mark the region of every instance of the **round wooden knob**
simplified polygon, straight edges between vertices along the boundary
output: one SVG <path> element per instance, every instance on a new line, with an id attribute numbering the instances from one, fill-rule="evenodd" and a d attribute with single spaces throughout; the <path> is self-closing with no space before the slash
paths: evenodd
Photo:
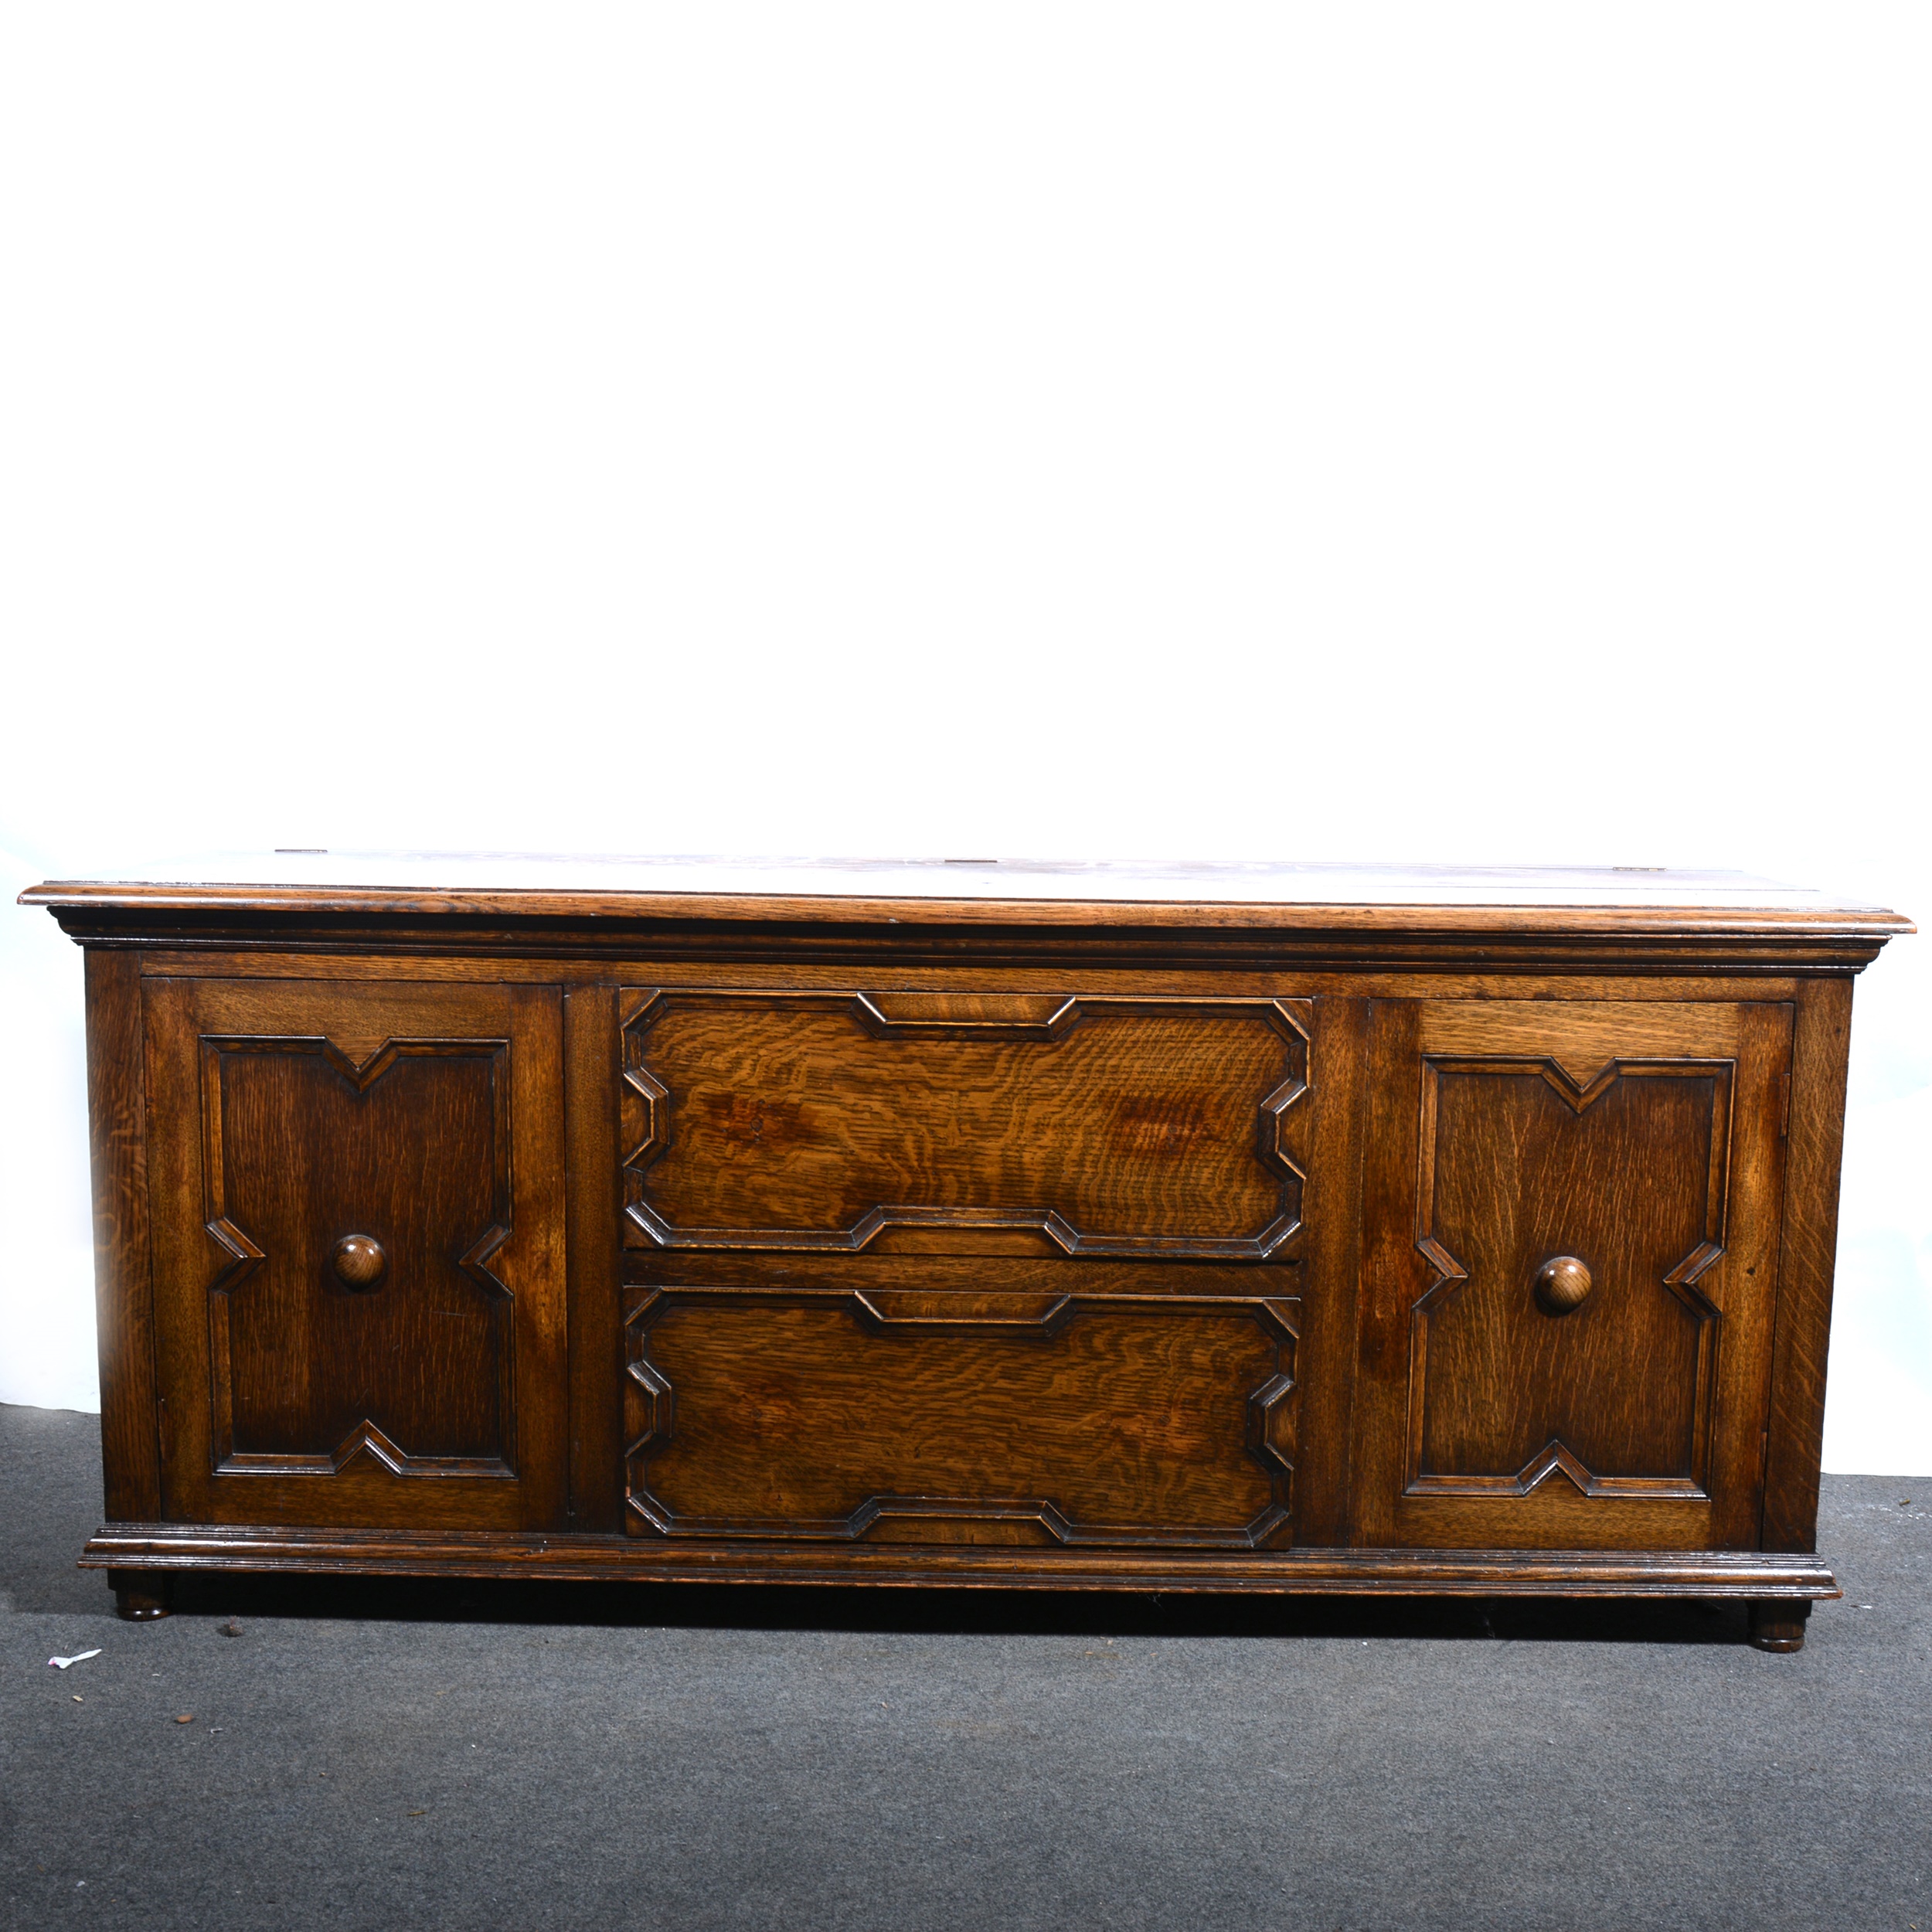
<path id="1" fill-rule="evenodd" d="M 1534 1291 L 1537 1301 L 1546 1312 L 1555 1316 L 1567 1314 L 1582 1304 L 1591 1292 L 1594 1281 L 1589 1267 L 1574 1257 L 1562 1256 L 1546 1262 L 1535 1278 Z"/>
<path id="2" fill-rule="evenodd" d="M 331 1260 L 336 1276 L 344 1286 L 357 1291 L 372 1290 L 380 1281 L 387 1269 L 387 1256 L 382 1245 L 372 1237 L 359 1234 L 346 1236 L 335 1246 Z"/>

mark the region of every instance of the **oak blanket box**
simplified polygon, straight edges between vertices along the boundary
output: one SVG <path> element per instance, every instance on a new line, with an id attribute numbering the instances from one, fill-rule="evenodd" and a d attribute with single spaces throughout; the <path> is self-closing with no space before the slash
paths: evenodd
<path id="1" fill-rule="evenodd" d="M 85 947 L 107 1520 L 85 1549 L 131 1617 L 161 1614 L 179 1570 L 1277 1591 L 1706 1597 L 1746 1600 L 1757 1642 L 1796 1649 L 1811 1601 L 1838 1592 L 1814 1542 L 1852 980 L 1905 920 L 1728 873 L 1405 872 L 1318 866 L 566 861 L 284 855 L 200 883 L 48 884 L 28 893 Z"/>

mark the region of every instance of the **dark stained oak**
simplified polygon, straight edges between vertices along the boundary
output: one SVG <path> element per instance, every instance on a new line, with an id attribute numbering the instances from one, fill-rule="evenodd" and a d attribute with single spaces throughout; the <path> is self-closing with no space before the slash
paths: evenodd
<path id="1" fill-rule="evenodd" d="M 1811 1604 L 1808 1600 L 1754 1600 L 1749 1605 L 1750 1641 L 1756 1647 L 1770 1652 L 1788 1653 L 1801 1650 Z"/>
<path id="2" fill-rule="evenodd" d="M 160 1460 L 161 1412 L 155 1378 L 152 1286 L 148 1220 L 141 980 L 136 956 L 124 952 L 90 951 L 87 956 L 87 1034 L 97 1287 L 96 1301 L 106 1506 L 109 1516 L 121 1521 L 159 1520 L 163 1515 Z"/>
<path id="3" fill-rule="evenodd" d="M 457 951 L 447 932 L 427 947 L 410 944 L 406 928 L 368 929 L 355 947 L 326 946 L 288 934 L 279 951 L 270 950 L 267 927 L 247 946 L 206 940 L 174 947 L 132 924 L 100 937 L 97 943 L 140 949 L 145 976 L 200 975 L 232 978 L 328 978 L 371 981 L 393 977 L 404 961 L 410 978 L 424 981 L 716 988 L 728 978 L 736 985 L 849 992 L 860 963 L 878 957 L 859 947 L 852 954 L 812 947 L 798 929 L 762 927 L 734 934 L 728 959 L 625 950 L 622 940 L 638 929 L 621 927 L 618 942 L 549 946 L 530 940 L 493 951 L 481 937 Z M 1124 947 L 1119 934 L 1107 932 L 1107 990 L 1165 998 L 1200 995 L 1270 998 L 1289 985 L 1299 997 L 1482 1001 L 1559 998 L 1573 1002 L 1668 1006 L 1686 1002 L 1793 999 L 1804 979 L 1794 968 L 1774 971 L 1706 947 L 1670 971 L 1626 952 L 1617 964 L 1585 957 L 1537 970 L 1529 981 L 1517 960 L 1450 970 L 1420 964 L 1364 970 L 1336 957 L 1310 964 L 1294 936 L 1272 942 L 1289 950 L 1246 957 L 1247 940 L 1203 957 L 1189 953 L 1185 938 L 1169 938 L 1151 959 Z M 930 955 L 930 934 L 892 954 L 894 971 L 933 989 L 1036 991 L 1046 971 L 1038 962 L 1017 963 L 982 934 L 946 934 L 950 957 Z M 1090 961 L 1070 942 L 1055 957 Z M 1807 956 L 1806 972 L 1825 970 L 1821 956 Z"/>
<path id="4" fill-rule="evenodd" d="M 1639 1481 L 1701 1493 L 1707 1465 L 1716 1315 L 1696 1284 L 1720 1255 L 1730 1112 L 1729 1071 L 1705 1063 L 1653 1063 L 1578 1093 L 1542 1064 L 1501 1058 L 1424 1061 L 1419 1241 L 1435 1278 L 1415 1304 L 1410 1488 L 1527 1491 L 1556 1461 L 1587 1493 Z"/>
<path id="5" fill-rule="evenodd" d="M 170 1614 L 172 1594 L 170 1577 L 167 1571 L 110 1568 L 107 1572 L 107 1581 L 115 1597 L 117 1614 L 125 1621 L 138 1622 L 157 1620 Z"/>
<path id="6" fill-rule="evenodd" d="M 1546 1313 L 1557 1318 L 1575 1311 L 1589 1297 L 1594 1286 L 1594 1276 L 1587 1264 L 1577 1257 L 1566 1255 L 1556 1257 L 1539 1269 L 1532 1285 L 1536 1300 Z"/>
<path id="7" fill-rule="evenodd" d="M 371 1291 L 380 1284 L 389 1270 L 387 1251 L 379 1241 L 366 1235 L 348 1235 L 338 1242 L 331 1253 L 331 1266 L 338 1283 L 354 1291 Z"/>
<path id="8" fill-rule="evenodd" d="M 512 1232 L 506 1044 L 412 1041 L 382 1065 L 350 1066 L 318 1041 L 304 1052 L 284 1038 L 223 1039 L 203 1036 L 204 1180 L 212 1237 L 234 1256 L 209 1289 L 218 1413 L 217 1469 L 339 1466 L 361 1447 L 396 1467 L 462 1464 L 508 1475 L 515 1463 L 510 1291 L 490 1264 Z M 383 1236 L 335 1232 L 344 1223 L 381 1229 Z"/>
<path id="9" fill-rule="evenodd" d="M 331 1571 L 364 1575 L 442 1575 L 570 1580 L 743 1581 L 999 1587 L 1396 1596 L 1563 1596 L 1631 1598 L 1709 1598 L 1794 1605 L 1840 1595 L 1828 1566 L 1818 1555 L 1733 1551 L 1282 1549 L 1258 1552 L 1164 1550 L 1157 1556 L 1112 1549 L 848 1545 L 673 1539 L 631 1539 L 587 1535 L 104 1524 L 79 1560 L 88 1568 L 137 1565 L 161 1581 L 178 1570 Z"/>
<path id="10" fill-rule="evenodd" d="M 219 1521 L 411 1522 L 479 1526 L 549 1519 L 562 1498 L 563 1305 L 559 1001 L 552 991 L 152 978 L 146 985 L 151 1198 L 164 1389 L 171 1421 L 164 1458 L 172 1510 Z"/>
<path id="11" fill-rule="evenodd" d="M 1895 914 L 1724 875 L 874 863 L 451 861 L 426 855 L 324 877 L 49 886 L 29 893 L 86 945 L 107 1515 L 82 1560 L 107 1570 L 124 1615 L 160 1616 L 179 1569 L 1176 1590 L 1714 1597 L 1748 1601 L 1754 1643 L 1796 1649 L 1810 1601 L 1837 1590 L 1813 1544 L 1852 976 L 1908 924 Z"/>
<path id="12" fill-rule="evenodd" d="M 1371 1007 L 1366 998 L 1324 997 L 1311 1050 L 1308 1170 L 1303 1196 L 1304 1245 L 1296 1289 L 1301 1304 L 1296 1513 L 1296 1538 L 1306 1545 L 1342 1546 L 1355 1541 L 1352 1447 L 1362 1254 L 1363 1157 L 1369 1121 L 1368 1036 Z"/>
<path id="13" fill-rule="evenodd" d="M 564 1110 L 566 1134 L 570 1462 L 568 1522 L 575 1529 L 616 1533 L 623 1527 L 624 1368 L 618 1229 L 622 1209 L 622 1177 L 618 1164 L 620 1052 L 617 992 L 614 985 L 595 984 L 570 987 L 564 993 Z"/>
<path id="14" fill-rule="evenodd" d="M 1824 980 L 1805 985 L 1798 992 L 1791 1067 L 1780 1128 L 1787 1145 L 1788 1190 L 1782 1227 L 1780 1302 L 1772 1375 L 1761 1533 L 1766 1546 L 1798 1550 L 1814 1549 L 1822 1448 L 1826 1359 L 1828 1348 L 1852 991 L 1848 981 Z"/>
<path id="15" fill-rule="evenodd" d="M 1551 1002 L 1460 1005 L 1378 1002 L 1370 1083 L 1384 1114 L 1371 1128 L 1356 1491 L 1370 1543 L 1737 1547 L 1749 1542 L 1761 1478 L 1783 1158 L 1774 1111 L 1789 1053 L 1789 1008 L 1719 1002 L 1660 1012 Z M 1559 1318 L 1539 1305 L 1535 1284 L 1550 1260 L 1582 1257 L 1594 1277 L 1590 1293 Z"/>
<path id="16" fill-rule="evenodd" d="M 1304 1268 L 1298 1256 L 1278 1251 L 1264 1264 L 1192 1260 L 1069 1260 L 1048 1250 L 1044 1254 L 892 1253 L 873 1247 L 860 1253 L 692 1252 L 632 1247 L 624 1251 L 619 1266 L 624 1281 L 634 1285 L 855 1290 L 875 1300 L 882 1294 L 910 1290 L 962 1294 L 1031 1294 L 1054 1301 L 1071 1291 L 1135 1295 L 1279 1299 L 1298 1296 Z"/>

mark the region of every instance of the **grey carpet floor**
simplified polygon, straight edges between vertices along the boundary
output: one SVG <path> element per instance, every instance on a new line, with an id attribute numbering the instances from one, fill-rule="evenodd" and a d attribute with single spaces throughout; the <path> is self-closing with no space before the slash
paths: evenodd
<path id="1" fill-rule="evenodd" d="M 1704 1607 L 1326 1603 L 1047 1595 L 197 1580 L 172 1618 L 145 1626 L 116 1621 L 104 1580 L 71 1564 L 99 1512 L 98 1424 L 76 1413 L 0 1407 L 0 1920 L 10 1927 L 402 1928 L 1893 1928 L 1932 1931 L 1932 1479 L 1828 1478 L 1821 1539 L 1849 1594 L 1815 1613 L 1804 1653 L 1774 1658 L 1745 1646 L 1738 1611 Z M 102 1654 L 61 1673 L 46 1658 L 99 1646 Z"/>

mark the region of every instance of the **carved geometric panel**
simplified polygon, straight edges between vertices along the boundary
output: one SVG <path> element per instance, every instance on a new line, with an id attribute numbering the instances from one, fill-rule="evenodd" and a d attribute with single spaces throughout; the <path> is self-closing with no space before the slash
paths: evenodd
<path id="1" fill-rule="evenodd" d="M 928 1250 L 996 1230 L 1074 1254 L 1261 1260 L 1282 1247 L 1298 1227 L 1303 1172 L 1292 1149 L 1307 1079 L 1308 1039 L 1301 1001 L 1114 998 L 1015 995 L 662 992 L 644 995 L 624 1026 L 627 1214 L 632 1230 L 663 1248 L 859 1251 L 890 1230 L 912 1231 Z"/>
<path id="2" fill-rule="evenodd" d="M 946 1297 L 665 1287 L 651 1293 L 628 1323 L 628 1523 L 633 1534 L 910 1542 L 1253 1548 L 1281 1539 L 1288 1522 L 1292 1469 L 1294 1323 L 1287 1301 L 1100 1294 L 974 1297 L 971 1317 L 947 1316 Z"/>
<path id="3" fill-rule="evenodd" d="M 1554 1059 L 1429 1056 L 1424 1061 L 1416 1245 L 1436 1277 L 1413 1307 L 1407 1492 L 1519 1496 L 1558 1476 L 1587 1495 L 1703 1495 L 1709 1478 L 1720 1318 L 1697 1283 L 1723 1257 L 1733 1063 L 1719 1060 L 1614 1060 L 1584 1079 Z M 1579 1306 L 1553 1315 L 1532 1291 L 1539 1269 L 1561 1256 L 1583 1260 L 1592 1284 Z"/>
<path id="4" fill-rule="evenodd" d="M 398 1475 L 509 1476 L 515 1473 L 512 1296 L 489 1264 L 511 1234 L 511 1178 L 506 1041 L 389 1040 L 356 1061 L 324 1038 L 202 1036 L 201 1046 L 205 1223 L 219 1271 L 209 1287 L 213 1464 L 222 1474 L 334 1475 L 366 1455 Z M 367 1292 L 345 1284 L 330 1264 L 336 1243 L 355 1234 L 380 1244 L 385 1272 Z"/>

